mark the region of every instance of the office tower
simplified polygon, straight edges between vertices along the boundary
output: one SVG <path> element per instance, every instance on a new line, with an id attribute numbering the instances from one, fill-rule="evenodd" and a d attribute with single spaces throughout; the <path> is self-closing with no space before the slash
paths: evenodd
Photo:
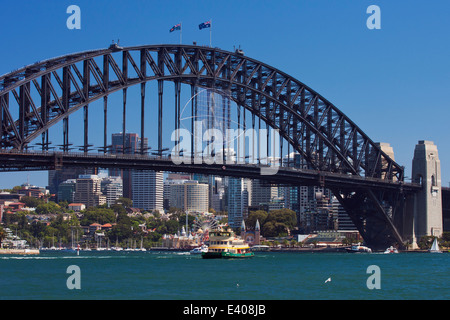
<path id="1" fill-rule="evenodd" d="M 48 170 L 48 187 L 50 194 L 58 195 L 58 186 L 63 182 L 69 179 L 77 179 L 80 175 L 93 174 L 97 174 L 97 168 L 63 168 L 59 170 Z M 61 201 L 58 197 L 56 201 Z"/>
<path id="2" fill-rule="evenodd" d="M 116 154 L 135 154 L 140 152 L 141 146 L 141 138 L 135 133 L 126 133 L 124 136 L 123 133 L 112 133 L 112 140 L 111 153 Z M 109 169 L 109 176 L 119 176 L 122 178 L 123 188 L 123 197 L 133 199 L 132 192 L 132 177 L 131 170 L 125 169 Z M 147 138 L 144 138 L 144 147 L 146 151 L 148 145 Z"/>
<path id="3" fill-rule="evenodd" d="M 252 184 L 251 205 L 254 206 L 259 206 L 263 204 L 269 204 L 272 200 L 278 196 L 278 188 L 277 186 L 273 186 L 258 179 L 254 179 L 253 181 L 252 179 Z"/>
<path id="4" fill-rule="evenodd" d="M 165 210 L 169 210 L 171 205 L 170 206 L 171 190 L 171 185 L 176 184 L 182 184 L 187 181 L 190 180 L 190 175 L 186 174 L 187 175 L 173 173 L 169 173 L 166 178 L 164 182 L 163 189 L 163 206 Z"/>
<path id="5" fill-rule="evenodd" d="M 339 202 L 336 197 L 332 197 L 332 205 L 334 208 L 334 210 L 337 214 L 337 230 L 357 230 L 356 226 L 354 224 L 348 215 L 343 207 Z"/>
<path id="6" fill-rule="evenodd" d="M 208 208 L 209 188 L 208 184 L 198 183 L 198 181 L 187 181 L 182 183 L 174 183 L 170 185 L 170 207 L 178 208 L 184 211 L 193 212 L 198 212 L 203 213 L 208 212 Z"/>
<path id="7" fill-rule="evenodd" d="M 74 196 L 76 189 L 76 179 L 69 179 L 59 184 L 57 196 L 58 202 L 62 201 L 66 201 L 71 204 L 74 200 Z"/>
<path id="8" fill-rule="evenodd" d="M 228 194 L 228 223 L 230 227 L 235 228 L 239 228 L 242 222 L 242 220 L 246 218 L 248 213 L 249 199 L 249 193 L 251 193 L 251 180 L 246 179 L 242 178 L 228 177 L 228 186 L 227 190 Z"/>
<path id="9" fill-rule="evenodd" d="M 108 178 L 103 178 L 101 182 L 101 188 L 102 192 L 106 197 L 106 203 L 108 207 L 114 204 L 115 204 L 116 200 L 122 197 L 123 195 L 123 187 L 122 178 L 120 177 L 106 177 Z"/>
<path id="10" fill-rule="evenodd" d="M 101 179 L 96 175 L 80 175 L 78 179 L 76 179 L 76 190 L 74 196 L 74 202 L 78 203 L 82 203 L 86 205 L 86 207 L 93 207 L 105 204 L 106 202 L 106 197 L 102 194 L 101 189 Z"/>
<path id="11" fill-rule="evenodd" d="M 147 170 L 140 171 L 132 171 L 131 177 L 132 183 L 132 195 L 133 207 L 142 209 L 150 211 L 157 210 L 163 213 L 163 189 L 164 191 L 163 182 L 163 172 L 158 172 Z"/>

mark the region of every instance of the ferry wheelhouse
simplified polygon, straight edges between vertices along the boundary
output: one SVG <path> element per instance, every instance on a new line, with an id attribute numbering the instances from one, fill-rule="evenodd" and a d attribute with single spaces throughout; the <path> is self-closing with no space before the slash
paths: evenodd
<path id="1" fill-rule="evenodd" d="M 225 231 L 221 230 L 218 230 L 209 232 L 209 241 L 208 252 L 203 252 L 201 257 L 206 259 L 211 258 L 248 258 L 254 256 L 254 252 L 251 252 L 250 248 L 246 242 L 242 239 L 238 238 L 233 231 L 229 230 Z"/>

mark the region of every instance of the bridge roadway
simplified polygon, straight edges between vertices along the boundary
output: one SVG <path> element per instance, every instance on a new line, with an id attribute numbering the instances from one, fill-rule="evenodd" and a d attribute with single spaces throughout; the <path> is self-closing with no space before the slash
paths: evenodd
<path id="1" fill-rule="evenodd" d="M 142 155 L 64 152 L 34 152 L 0 151 L 0 171 L 21 171 L 44 170 L 53 170 L 65 167 L 104 168 L 116 168 L 140 170 L 148 170 L 172 172 L 200 173 L 210 175 L 240 177 L 263 180 L 272 183 L 288 185 L 319 185 L 330 189 L 341 190 L 374 189 L 381 190 L 402 191 L 406 193 L 413 193 L 421 189 L 420 184 L 408 183 L 401 181 L 390 181 L 383 179 L 364 177 L 353 175 L 287 167 L 279 167 L 275 175 L 261 175 L 261 169 L 269 166 L 258 164 L 207 164 L 203 163 L 197 164 L 175 164 L 169 156 L 154 156 Z"/>

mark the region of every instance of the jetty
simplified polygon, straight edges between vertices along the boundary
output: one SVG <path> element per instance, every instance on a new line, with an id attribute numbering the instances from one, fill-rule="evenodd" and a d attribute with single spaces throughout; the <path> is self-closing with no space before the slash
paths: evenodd
<path id="1" fill-rule="evenodd" d="M 0 249 L 0 255 L 4 254 L 21 255 L 38 254 L 40 253 L 38 249 Z"/>

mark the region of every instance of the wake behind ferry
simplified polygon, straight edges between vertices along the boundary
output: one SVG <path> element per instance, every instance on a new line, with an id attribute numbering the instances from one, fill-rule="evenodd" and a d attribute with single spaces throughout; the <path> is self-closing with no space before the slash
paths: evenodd
<path id="1" fill-rule="evenodd" d="M 219 230 L 211 231 L 209 234 L 209 244 L 208 251 L 202 253 L 202 258 L 208 259 L 215 258 L 247 258 L 255 256 L 246 242 L 242 239 L 238 238 L 232 230 L 228 229 L 227 231 Z"/>

